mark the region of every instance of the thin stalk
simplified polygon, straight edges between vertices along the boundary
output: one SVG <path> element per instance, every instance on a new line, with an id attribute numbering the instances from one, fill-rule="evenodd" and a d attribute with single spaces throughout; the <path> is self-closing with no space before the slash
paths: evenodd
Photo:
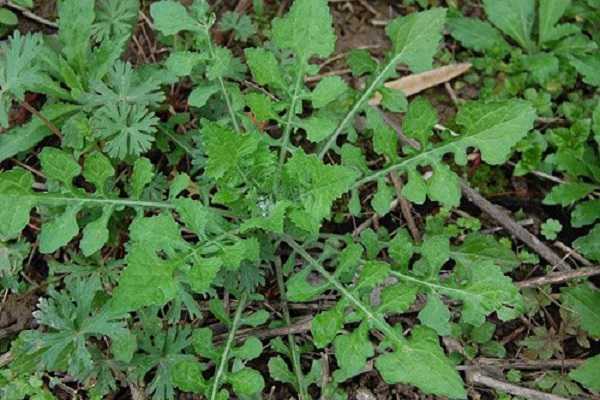
<path id="1" fill-rule="evenodd" d="M 358 299 L 341 283 L 332 275 L 328 272 L 298 244 L 290 237 L 286 235 L 283 240 L 307 261 L 337 289 L 353 303 L 371 319 L 375 320 L 376 318 L 374 313 Z M 451 292 L 460 294 L 462 298 L 468 296 L 473 297 L 480 297 L 480 296 L 461 289 L 446 286 L 426 281 L 401 273 L 397 271 L 391 270 L 390 274 L 402 280 L 410 282 L 419 285 L 428 287 L 433 290 L 447 293 Z M 391 329 L 387 322 L 383 321 L 386 326 Z M 385 329 L 381 329 L 385 334 Z"/>
<path id="2" fill-rule="evenodd" d="M 457 143 L 471 139 L 479 134 L 478 133 L 465 136 L 461 136 L 453 140 L 413 155 L 405 158 L 398 162 L 383 169 L 373 172 L 370 174 L 355 182 L 351 189 L 355 189 L 369 182 L 376 181 L 395 171 L 401 170 L 411 164 L 416 165 L 429 158 L 438 157 L 452 151 L 455 148 L 461 148 L 461 145 Z"/>
<path id="3" fill-rule="evenodd" d="M 313 258 L 311 257 L 309 253 L 290 236 L 284 235 L 283 240 L 315 269 L 346 298 L 356 307 L 366 315 L 368 319 L 372 321 L 375 327 L 379 330 L 397 345 L 401 346 L 405 344 L 405 339 L 398 334 L 387 322 L 378 316 L 366 305 L 356 297 L 340 282 Z"/>
<path id="4" fill-rule="evenodd" d="M 248 295 L 247 293 L 243 293 L 240 298 L 227 339 L 223 353 L 220 360 L 219 364 L 211 390 L 210 400 L 215 400 L 217 397 L 221 378 L 227 365 L 229 358 L 229 354 L 234 341 L 237 330 Z"/>
<path id="5" fill-rule="evenodd" d="M 305 384 L 304 383 L 304 378 L 301 367 L 300 356 L 293 335 L 290 330 L 287 335 L 292 361 L 294 371 L 298 384 L 299 400 L 307 400 L 310 398 Z M 287 300 L 283 278 L 283 274 L 281 266 L 281 262 L 278 258 L 275 262 L 275 267 L 278 287 L 282 304 L 282 309 L 287 328 L 288 327 L 292 326 Z"/>
<path id="6" fill-rule="evenodd" d="M 467 291 L 459 288 L 455 288 L 433 283 L 426 281 L 392 270 L 390 273 L 394 276 L 401 280 L 413 283 L 417 285 L 424 286 L 429 288 L 435 292 L 438 292 L 449 296 L 450 297 L 464 301 L 466 298 L 470 298 L 474 301 L 483 301 L 483 295 Z M 452 295 L 454 292 L 454 296 Z"/>
<path id="7" fill-rule="evenodd" d="M 62 135 L 59 129 L 55 125 L 36 109 L 32 106 L 26 101 L 21 101 L 21 106 L 22 106 L 33 115 L 42 121 L 50 130 L 54 134 L 62 140 Z"/>
<path id="8" fill-rule="evenodd" d="M 418 279 L 393 270 L 389 272 L 394 276 L 402 280 L 417 284 L 418 285 L 425 286 L 435 291 L 448 292 L 453 292 L 461 294 L 463 296 L 467 295 L 473 297 L 481 297 L 472 293 L 469 293 L 463 290 L 449 287 L 433 283 Z"/>
<path id="9" fill-rule="evenodd" d="M 175 205 L 169 202 L 164 202 L 146 201 L 130 199 L 89 198 L 85 197 L 74 197 L 55 195 L 44 193 L 38 193 L 24 196 L 12 196 L 8 195 L 2 197 L 17 197 L 24 200 L 29 199 L 43 203 L 75 203 L 88 204 L 100 206 L 119 205 L 131 207 L 159 208 L 166 209 L 171 209 L 175 208 Z"/>
<path id="10" fill-rule="evenodd" d="M 283 140 L 279 156 L 279 163 L 280 169 L 283 164 L 285 160 L 287 153 L 290 140 L 291 131 L 293 126 L 292 121 L 294 115 L 297 102 L 299 98 L 299 93 L 301 86 L 303 82 L 304 72 L 304 62 L 302 62 L 298 72 L 294 86 L 291 103 L 286 117 L 284 133 L 282 138 Z"/>
<path id="11" fill-rule="evenodd" d="M 378 171 L 372 173 L 355 182 L 350 190 L 359 188 L 363 185 L 367 183 L 372 182 L 384 177 L 392 172 L 402 169 L 411 163 L 415 163 L 419 159 L 425 158 L 429 155 L 430 152 L 420 153 L 411 157 L 405 158 L 401 161 L 388 167 Z"/>
<path id="12" fill-rule="evenodd" d="M 396 65 L 404 53 L 400 52 L 392 58 L 384 68 L 371 83 L 346 115 L 335 131 L 318 154 L 319 158 L 322 159 L 335 143 L 338 137 L 346 128 L 363 106 L 371 97 L 376 88 L 380 86 L 389 73 Z"/>
<path id="13" fill-rule="evenodd" d="M 168 136 L 172 141 L 183 149 L 188 155 L 193 157 L 193 150 L 189 148 L 186 144 L 183 143 L 174 136 L 169 130 L 165 128 L 161 125 L 158 125 L 158 129 Z"/>
<path id="14" fill-rule="evenodd" d="M 220 88 L 224 97 L 228 111 L 236 132 L 241 134 L 241 131 L 234 111 L 222 77 L 218 77 L 217 79 L 219 83 Z M 212 58 L 215 59 L 216 55 L 212 41 L 209 29 L 207 28 L 205 32 L 207 38 L 208 48 Z"/>
<path id="15" fill-rule="evenodd" d="M 0 194 L 0 199 L 9 199 L 16 203 L 25 203 L 54 205 L 59 204 L 76 204 L 86 205 L 90 207 L 122 206 L 164 209 L 175 209 L 176 205 L 169 201 L 146 201 L 133 199 L 119 198 L 106 198 L 78 197 L 39 192 L 35 192 L 27 195 L 22 195 Z M 218 214 L 226 217 L 232 214 L 226 210 L 212 207 L 206 207 Z"/>
<path id="16" fill-rule="evenodd" d="M 232 236 L 239 233 L 239 229 L 233 229 L 222 234 L 206 242 L 197 245 L 193 247 L 186 253 L 180 256 L 175 262 L 175 264 L 180 263 L 184 263 L 189 259 L 196 256 L 198 254 L 204 254 L 209 253 L 213 250 L 208 247 L 214 244 L 221 248 L 220 242 L 224 239 Z"/>
<path id="17" fill-rule="evenodd" d="M 286 235 L 283 240 L 307 261 L 345 296 L 349 298 L 356 305 L 371 318 L 370 313 L 367 306 L 362 304 L 359 299 L 352 300 L 352 294 L 332 275 L 328 272 L 298 244 L 290 237 Z M 410 282 L 421 286 L 425 286 L 435 291 L 446 292 L 444 293 L 452 292 L 461 294 L 463 296 L 479 297 L 479 296 L 461 289 L 455 288 L 433 283 L 410 276 L 391 269 L 390 274 L 402 280 Z M 364 307 L 368 310 L 366 311 L 361 307 Z M 293 245 L 290 241 L 293 241 Z M 359 302 L 361 306 L 358 305 Z"/>
<path id="18" fill-rule="evenodd" d="M 227 108 L 233 123 L 235 131 L 238 133 L 241 133 L 241 131 L 237 121 L 237 119 L 230 100 L 226 90 L 224 81 L 220 76 L 218 79 L 221 90 L 225 99 Z"/>

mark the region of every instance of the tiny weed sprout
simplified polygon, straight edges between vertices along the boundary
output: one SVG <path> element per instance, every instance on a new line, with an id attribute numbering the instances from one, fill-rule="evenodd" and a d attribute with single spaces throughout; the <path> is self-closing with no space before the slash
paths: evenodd
<path id="1" fill-rule="evenodd" d="M 600 99 L 600 2 L 596 0 L 354 1 L 62 0 L 52 1 L 0 0 L 0 398 L 8 400 L 133 398 L 159 400 L 426 398 L 590 398 L 600 393 Z"/>

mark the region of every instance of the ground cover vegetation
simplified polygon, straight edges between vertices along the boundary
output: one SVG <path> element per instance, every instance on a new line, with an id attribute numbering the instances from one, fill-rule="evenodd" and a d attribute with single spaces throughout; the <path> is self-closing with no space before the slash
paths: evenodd
<path id="1" fill-rule="evenodd" d="M 0 1 L 0 347 L 0 398 L 5 399 L 302 399 L 480 398 L 593 399 L 600 391 L 600 196 L 600 4 L 599 0 L 365 1 L 294 0 L 290 1 L 62 0 L 56 1 Z"/>

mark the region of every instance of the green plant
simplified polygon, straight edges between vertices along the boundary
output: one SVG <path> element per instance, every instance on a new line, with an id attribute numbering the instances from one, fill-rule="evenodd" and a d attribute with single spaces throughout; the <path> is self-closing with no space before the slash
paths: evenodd
<path id="1" fill-rule="evenodd" d="M 523 61 L 525 70 L 529 71 L 536 83 L 548 86 L 562 68 L 561 64 L 568 63 L 582 75 L 585 82 L 594 85 L 595 79 L 590 69 L 595 62 L 594 51 L 598 45 L 583 33 L 581 27 L 572 23 L 558 23 L 571 6 L 571 0 L 548 1 L 542 0 L 538 2 L 534 0 L 518 1 L 507 0 L 497 1 L 483 1 L 485 11 L 491 23 L 458 15 L 451 17 L 449 23 L 451 34 L 467 48 L 480 52 L 489 52 L 493 56 L 504 56 L 512 49 L 503 37 L 502 33 L 519 45 L 528 54 L 524 56 L 514 52 L 510 55 L 518 62 Z"/>
<path id="2" fill-rule="evenodd" d="M 23 11 L 27 11 L 34 7 L 33 0 L 14 0 L 9 4 L 3 3 L 0 7 L 0 35 L 4 36 L 13 29 L 19 24 L 19 20 L 18 16 L 15 12 L 16 10 Z"/>
<path id="3" fill-rule="evenodd" d="M 305 79 L 319 71 L 314 59 L 331 57 L 337 40 L 326 0 L 295 0 L 286 15 L 274 18 L 267 43 L 254 42 L 241 53 L 219 45 L 211 34 L 217 18 L 206 1 L 196 0 L 187 7 L 175 0 L 152 1 L 149 11 L 157 38 L 170 52 L 161 62 L 137 67 L 120 59 L 140 6 L 139 1 L 59 1 L 59 30 L 54 44 L 38 35 L 16 33 L 2 48 L 2 125 L 11 129 L 0 137 L 0 158 L 8 167 L 0 172 L 0 238 L 11 251 L 2 266 L 14 276 L 21 266 L 33 214 L 36 222 L 35 251 L 51 260 L 47 294 L 39 303 L 34 317 L 41 328 L 22 331 L 12 344 L 8 375 L 68 374 L 93 398 L 101 398 L 121 386 L 144 391 L 155 400 L 174 399 L 177 390 L 202 395 L 209 399 L 260 398 L 268 379 L 287 384 L 304 400 L 320 391 L 333 398 L 344 398 L 344 385 L 371 364 L 387 384 L 408 384 L 427 394 L 466 399 L 465 383 L 439 339 L 450 336 L 468 343 L 463 356 L 505 355 L 506 349 L 495 337 L 494 321 L 509 322 L 525 313 L 525 301 L 510 275 L 522 264 L 509 243 L 481 233 L 481 222 L 472 216 L 451 220 L 449 211 L 461 204 L 461 177 L 456 173 L 475 151 L 488 166 L 503 166 L 534 127 L 537 109 L 527 100 L 507 97 L 461 103 L 449 127 L 441 127 L 438 113 L 426 96 L 410 99 L 384 86 L 402 64 L 414 73 L 431 70 L 446 21 L 446 9 L 434 8 L 393 19 L 385 30 L 392 45 L 382 61 L 356 50 L 347 57 L 354 77 L 365 81 L 364 90 L 353 89 L 340 77 L 326 77 L 311 88 Z M 578 168 L 555 158 L 574 159 L 571 150 L 590 157 L 589 171 L 571 173 L 586 190 L 570 201 L 562 200 L 560 186 L 546 197 L 546 203 L 568 205 L 594 192 L 596 158 L 588 137 L 598 124 L 594 120 L 546 135 L 550 144 L 565 151 L 545 162 L 558 168 Z M 556 25 L 567 6 L 546 10 L 547 2 L 541 2 L 538 40 L 498 19 L 502 2 L 485 2 L 489 19 L 533 56 L 558 40 L 578 40 L 580 33 L 573 25 Z M 343 225 L 366 214 L 391 218 L 393 199 L 399 195 L 414 205 L 433 204 L 444 209 L 427 219 L 424 238 L 412 238 L 403 227 L 367 229 L 351 236 Z M 268 349 L 248 328 L 292 326 L 289 303 L 312 302 L 329 293 L 330 306 L 316 313 L 310 327 L 314 348 L 288 333 L 286 341 L 274 339 Z M 586 311 L 597 303 L 598 290 L 583 283 L 562 289 L 560 300 L 592 337 L 597 337 L 597 320 Z M 227 12 L 217 26 L 245 43 L 256 31 L 249 17 Z M 592 260 L 597 259 L 597 228 L 575 242 L 575 247 Z M 330 346 L 335 360 L 328 383 L 321 380 L 322 364 L 311 353 Z M 271 274 L 281 306 L 280 317 L 262 303 L 269 300 L 260 289 Z M 415 146 L 402 146 L 393 127 L 386 122 L 384 111 L 403 113 L 402 130 Z M 14 104 L 26 107 L 35 119 L 11 128 L 9 115 Z M 170 97 L 186 83 L 186 109 L 179 113 Z M 529 350 L 555 352 L 539 345 L 542 328 L 522 342 Z M 26 101 L 26 91 L 46 95 L 39 111 Z M 589 388 L 589 366 L 582 366 L 571 377 Z M 561 229 L 548 219 L 543 234 L 550 239 Z M 416 318 L 408 325 L 397 318 L 418 306 Z M 35 168 L 23 168 L 20 156 L 35 154 Z M 455 26 L 474 22 L 451 17 L 452 33 L 461 40 Z M 588 80 L 573 53 L 563 56 Z M 475 23 L 504 44 L 509 46 L 494 28 Z M 372 107 L 368 101 L 379 92 L 383 108 Z M 552 389 L 559 383 L 549 378 L 541 386 Z M 268 356 L 265 369 L 256 361 Z M 249 73 L 256 84 L 245 84 Z M 18 287 L 13 278 L 6 287 Z"/>

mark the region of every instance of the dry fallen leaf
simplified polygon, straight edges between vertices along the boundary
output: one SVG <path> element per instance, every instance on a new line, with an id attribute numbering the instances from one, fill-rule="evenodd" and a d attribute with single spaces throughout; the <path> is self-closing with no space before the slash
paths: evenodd
<path id="1" fill-rule="evenodd" d="M 423 73 L 410 75 L 396 80 L 385 83 L 384 86 L 391 89 L 400 90 L 408 97 L 416 94 L 430 88 L 449 81 L 463 74 L 471 68 L 471 63 L 460 63 L 437 68 Z M 368 104 L 375 106 L 381 103 L 382 97 L 380 93 L 376 93 Z"/>

